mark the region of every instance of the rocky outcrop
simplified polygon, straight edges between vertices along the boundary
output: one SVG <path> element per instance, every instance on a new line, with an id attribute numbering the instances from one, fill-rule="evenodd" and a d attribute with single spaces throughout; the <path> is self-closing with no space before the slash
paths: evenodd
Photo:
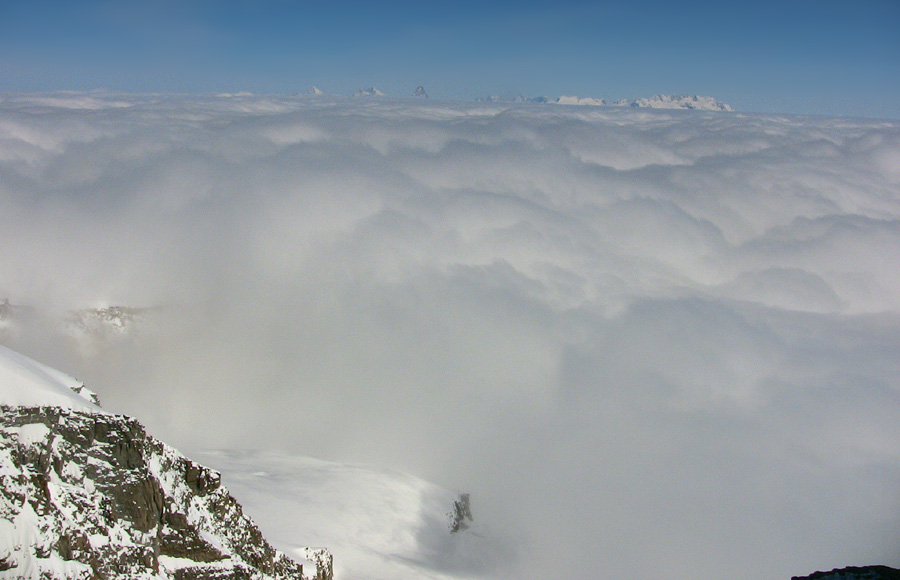
<path id="1" fill-rule="evenodd" d="M 273 548 L 222 484 L 218 473 L 189 460 L 170 447 L 147 434 L 142 424 L 128 417 L 51 407 L 5 407 L 0 407 L 0 578 L 77 578 L 81 579 L 144 578 L 187 580 L 246 578 L 279 580 L 312 578 L 330 580 L 331 562 L 326 550 L 316 555 L 323 569 L 304 572 L 303 567 Z"/>
<path id="2" fill-rule="evenodd" d="M 900 570 L 886 566 L 874 565 L 876 566 L 852 567 L 848 567 L 832 570 L 827 572 L 823 571 L 819 571 L 807 576 L 794 576 L 791 580 L 900 580 Z"/>
<path id="3" fill-rule="evenodd" d="M 448 516 L 450 520 L 450 532 L 453 533 L 468 529 L 469 525 L 467 522 L 474 521 L 471 510 L 470 501 L 470 494 L 466 493 L 460 493 L 458 499 L 454 503 L 453 511 Z"/>

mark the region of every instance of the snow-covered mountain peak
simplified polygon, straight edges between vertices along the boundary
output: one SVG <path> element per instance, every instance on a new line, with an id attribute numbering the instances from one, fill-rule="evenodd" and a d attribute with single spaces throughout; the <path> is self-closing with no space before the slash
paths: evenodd
<path id="1" fill-rule="evenodd" d="M 384 93 L 377 89 L 377 88 L 373 86 L 366 89 L 360 89 L 355 92 L 353 96 L 356 97 L 369 97 L 376 96 L 380 97 L 385 96 Z"/>
<path id="2" fill-rule="evenodd" d="M 561 96 L 556 101 L 557 104 L 566 105 L 598 106 L 602 106 L 607 104 L 606 100 L 602 98 L 569 96 Z"/>
<path id="3" fill-rule="evenodd" d="M 705 110 L 726 111 L 730 112 L 734 110 L 731 106 L 718 100 L 715 97 L 691 95 L 662 95 L 658 94 L 648 98 L 642 98 L 630 100 L 627 99 L 616 101 L 615 105 L 622 106 L 629 106 L 641 108 L 676 109 L 684 109 Z"/>

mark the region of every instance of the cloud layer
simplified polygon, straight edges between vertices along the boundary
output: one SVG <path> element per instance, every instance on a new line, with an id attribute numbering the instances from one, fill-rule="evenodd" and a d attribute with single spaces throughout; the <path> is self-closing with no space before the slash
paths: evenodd
<path id="1" fill-rule="evenodd" d="M 161 437 L 183 448 L 257 448 L 388 466 L 471 492 L 476 508 L 520 546 L 501 574 L 513 577 L 776 578 L 852 564 L 894 564 L 900 532 L 900 124 L 888 121 L 462 103 L 236 96 L 215 98 L 62 93 L 42 96 L 3 96 L 0 104 L 0 295 L 40 313 L 4 341 L 87 381 L 112 410 L 140 417 Z M 160 307 L 144 332 L 86 354 L 53 331 L 49 313 L 102 305 Z"/>

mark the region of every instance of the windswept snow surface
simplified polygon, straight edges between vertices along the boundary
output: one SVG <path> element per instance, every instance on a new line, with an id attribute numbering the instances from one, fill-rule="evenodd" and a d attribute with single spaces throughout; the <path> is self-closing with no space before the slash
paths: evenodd
<path id="1" fill-rule="evenodd" d="M 282 454 L 251 452 L 218 451 L 198 453 L 198 459 L 220 471 L 229 488 L 273 545 L 298 561 L 303 559 L 306 547 L 326 547 L 333 555 L 336 580 L 381 580 L 386 578 L 446 580 L 492 576 L 497 565 L 509 557 L 510 547 L 502 545 L 491 533 L 489 525 L 482 525 L 478 518 L 476 497 L 475 518 L 470 529 L 451 534 L 449 515 L 459 495 L 410 475 L 362 465 L 341 464 Z"/>
<path id="2" fill-rule="evenodd" d="M 97 405 L 93 404 L 90 397 L 93 393 L 86 388 L 82 382 L 10 349 L 0 344 L 0 405 L 15 406 L 54 406 L 84 411 L 103 412 Z"/>
<path id="3" fill-rule="evenodd" d="M 476 519 L 516 549 L 497 551 L 496 575 L 520 580 L 599 577 L 659 580 L 788 578 L 797 573 L 878 562 L 900 567 L 900 134 L 900 121 L 618 107 L 537 106 L 529 103 L 333 97 L 118 95 L 4 95 L 0 105 L 0 298 L 21 309 L 0 336 L 1 343 L 77 376 L 102 393 L 106 407 L 137 416 L 151 432 L 190 454 L 203 448 L 253 448 L 394 469 L 472 495 Z M 99 333 L 89 349 L 76 346 L 85 335 L 53 330 L 51 314 L 110 306 L 159 307 L 147 332 Z"/>

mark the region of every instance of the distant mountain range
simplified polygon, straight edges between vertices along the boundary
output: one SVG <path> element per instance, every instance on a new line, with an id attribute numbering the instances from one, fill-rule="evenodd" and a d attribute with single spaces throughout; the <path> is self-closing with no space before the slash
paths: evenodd
<path id="1" fill-rule="evenodd" d="M 642 108 L 720 111 L 730 112 L 735 111 L 732 106 L 713 97 L 684 94 L 680 95 L 666 95 L 658 94 L 648 98 L 621 99 L 610 102 L 603 98 L 595 97 L 562 96 L 555 98 L 545 96 L 529 97 L 519 94 L 508 94 L 504 95 L 493 95 L 477 99 L 482 102 L 497 103 L 523 103 L 583 106 L 608 106 Z M 387 95 L 373 85 L 371 87 L 357 90 L 352 96 L 356 97 L 383 97 Z M 419 85 L 411 94 L 414 97 L 428 98 L 428 94 L 423 86 Z M 316 87 L 311 87 L 306 94 L 312 96 L 321 96 L 325 93 Z"/>
<path id="2" fill-rule="evenodd" d="M 650 98 L 624 99 L 617 100 L 611 103 L 602 98 L 592 97 L 562 96 L 555 99 L 546 96 L 527 98 L 521 95 L 513 95 L 511 96 L 491 96 L 480 100 L 488 102 L 505 102 L 568 105 L 581 106 L 607 106 L 664 109 L 680 109 L 718 111 L 735 111 L 731 106 L 713 97 L 690 95 L 656 95 Z"/>

